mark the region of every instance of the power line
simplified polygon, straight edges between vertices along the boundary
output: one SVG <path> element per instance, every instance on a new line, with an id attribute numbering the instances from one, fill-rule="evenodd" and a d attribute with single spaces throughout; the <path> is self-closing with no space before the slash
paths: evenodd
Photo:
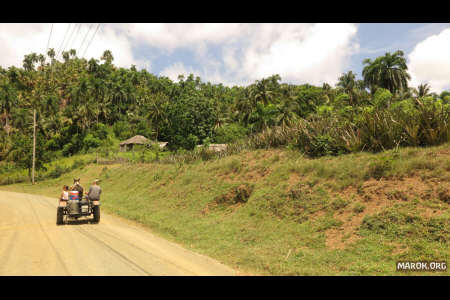
<path id="1" fill-rule="evenodd" d="M 81 22 L 79 25 L 78 23 L 78 28 L 73 40 L 71 42 L 69 48 L 70 51 L 72 47 L 72 46 L 78 35 L 81 27 Z"/>
<path id="2" fill-rule="evenodd" d="M 52 34 L 53 26 L 53 22 L 51 28 L 51 29 L 48 41 L 47 46 L 46 52 L 48 52 L 50 40 Z"/>
<path id="3" fill-rule="evenodd" d="M 75 25 L 70 35 L 70 36 L 65 45 L 63 48 L 63 52 L 62 50 L 60 54 L 62 57 L 62 54 L 66 49 L 69 43 L 69 42 L 71 39 L 75 30 L 76 26 L 76 23 Z"/>
<path id="4" fill-rule="evenodd" d="M 81 53 L 81 50 L 84 43 L 90 31 L 93 24 L 90 24 L 90 25 L 83 40 L 82 39 L 82 43 L 81 43 L 79 48 L 77 52 L 77 53 Z"/>
<path id="5" fill-rule="evenodd" d="M 101 24 L 99 23 L 96 29 L 96 30 L 93 35 L 83 54 L 83 56 L 84 56 L 87 50 L 91 44 Z"/>
<path id="6" fill-rule="evenodd" d="M 59 55 L 61 50 L 62 50 L 62 45 L 63 45 L 65 40 L 70 27 L 71 27 L 71 23 L 69 23 L 69 24 L 64 35 L 64 37 L 62 43 L 61 43 L 56 56 L 55 55 L 55 59 L 57 59 Z"/>

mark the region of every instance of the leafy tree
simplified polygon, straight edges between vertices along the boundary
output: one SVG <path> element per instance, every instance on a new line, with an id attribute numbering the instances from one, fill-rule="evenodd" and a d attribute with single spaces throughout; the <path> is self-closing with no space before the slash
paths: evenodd
<path id="1" fill-rule="evenodd" d="M 170 105 L 167 110 L 167 122 L 161 130 L 161 135 L 163 139 L 169 142 L 170 147 L 176 148 L 181 147 L 186 147 L 191 148 L 194 140 L 201 141 L 208 137 L 212 137 L 215 124 L 213 102 L 209 99 L 204 97 L 198 93 L 184 93 Z"/>
<path id="2" fill-rule="evenodd" d="M 31 179 L 32 162 L 33 144 L 32 139 L 33 141 L 32 135 L 19 133 L 13 136 L 13 146 L 8 156 L 15 162 L 17 166 L 28 170 L 28 174 Z M 49 157 L 46 151 L 45 147 L 44 140 L 41 135 L 37 134 L 36 141 L 36 145 L 35 168 L 37 171 L 42 170 L 46 170 L 45 163 L 49 161 Z"/>

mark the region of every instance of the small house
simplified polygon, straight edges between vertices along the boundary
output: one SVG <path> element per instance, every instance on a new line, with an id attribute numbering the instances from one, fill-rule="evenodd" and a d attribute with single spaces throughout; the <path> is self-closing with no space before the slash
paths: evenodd
<path id="1" fill-rule="evenodd" d="M 150 143 L 150 140 L 141 135 L 137 135 L 120 143 L 120 151 L 123 152 L 129 151 L 132 150 L 134 145 L 144 145 Z"/>
<path id="2" fill-rule="evenodd" d="M 124 152 L 132 150 L 134 145 L 143 145 L 155 143 L 141 135 L 137 135 L 133 137 L 120 143 L 120 152 Z M 168 142 L 157 142 L 158 145 L 161 150 L 167 147 Z"/>

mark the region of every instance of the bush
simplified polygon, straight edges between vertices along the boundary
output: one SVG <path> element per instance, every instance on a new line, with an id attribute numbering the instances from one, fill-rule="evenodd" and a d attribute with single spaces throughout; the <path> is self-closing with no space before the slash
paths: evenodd
<path id="1" fill-rule="evenodd" d="M 364 205 L 360 203 L 356 203 L 353 207 L 353 212 L 358 213 L 362 213 L 365 209 L 365 205 Z"/>
<path id="2" fill-rule="evenodd" d="M 154 135 L 154 131 L 151 126 L 149 122 L 145 120 L 142 120 L 138 122 L 135 127 L 136 128 L 135 131 L 136 135 L 140 135 L 144 136 L 148 138 L 152 138 Z"/>
<path id="3" fill-rule="evenodd" d="M 231 124 L 227 124 L 215 130 L 215 135 L 214 139 L 215 143 L 231 143 L 243 138 L 247 135 L 248 131 L 249 130 L 239 124 L 233 123 Z"/>
<path id="4" fill-rule="evenodd" d="M 183 143 L 183 147 L 188 150 L 193 150 L 195 148 L 199 141 L 199 138 L 196 136 L 192 134 L 189 134 L 187 138 L 185 139 Z"/>
<path id="5" fill-rule="evenodd" d="M 423 219 L 422 217 L 408 213 L 401 212 L 394 209 L 389 209 L 377 214 L 369 216 L 365 216 L 360 226 L 360 230 L 367 230 L 375 233 L 382 234 L 393 239 L 395 239 L 401 236 L 407 236 L 414 239 L 423 238 L 432 241 L 446 243 L 450 234 L 448 227 L 448 220 L 443 217 L 438 217 L 427 219 Z"/>
<path id="6" fill-rule="evenodd" d="M 98 139 L 103 140 L 107 138 L 108 133 L 106 125 L 105 125 L 102 123 L 96 123 L 93 127 L 92 132 L 93 136 Z"/>
<path id="7" fill-rule="evenodd" d="M 251 195 L 253 190 L 253 186 L 249 184 L 245 183 L 233 188 L 227 193 L 224 194 L 217 197 L 216 197 L 214 201 L 218 204 L 227 204 L 246 203 Z"/>
<path id="8" fill-rule="evenodd" d="M 88 133 L 83 140 L 83 147 L 85 150 L 89 150 L 91 148 L 96 148 L 100 146 L 101 142 L 101 140 L 93 135 L 94 134 Z"/>
<path id="9" fill-rule="evenodd" d="M 382 178 L 384 176 L 386 176 L 387 172 L 391 170 L 392 169 L 393 159 L 392 157 L 381 157 L 369 164 L 368 171 L 367 169 L 366 175 L 366 179 L 371 178 L 377 179 L 378 180 Z"/>
<path id="10" fill-rule="evenodd" d="M 235 173 L 240 171 L 242 167 L 242 163 L 237 159 L 234 159 L 227 164 L 227 169 L 231 172 L 235 172 Z"/>
<path id="11" fill-rule="evenodd" d="M 131 126 L 128 122 L 124 121 L 119 121 L 113 124 L 113 131 L 115 135 L 118 139 L 123 140 L 127 139 L 133 136 L 134 134 L 133 130 L 132 130 Z"/>
<path id="12" fill-rule="evenodd" d="M 338 210 L 343 208 L 347 206 L 349 202 L 339 197 L 338 198 L 331 202 L 331 206 L 334 210 Z"/>
<path id="13" fill-rule="evenodd" d="M 390 102 L 392 98 L 392 95 L 390 91 L 386 89 L 382 88 L 378 88 L 375 93 L 373 97 L 373 103 L 375 107 L 380 108 L 384 108 L 390 105 Z"/>
<path id="14" fill-rule="evenodd" d="M 84 167 L 85 166 L 85 162 L 81 159 L 76 159 L 73 163 L 71 167 L 72 170 Z"/>
<path id="15" fill-rule="evenodd" d="M 330 135 L 326 134 L 325 135 L 321 135 L 315 136 L 312 137 L 311 142 L 309 148 L 307 152 L 310 156 L 315 157 L 317 157 L 329 155 L 336 155 L 340 153 L 341 151 L 337 145 L 337 143 Z"/>
<path id="16" fill-rule="evenodd" d="M 49 172 L 47 176 L 51 178 L 58 178 L 65 173 L 69 172 L 70 170 L 70 168 L 58 165 L 56 165 L 54 169 L 50 172 Z"/>

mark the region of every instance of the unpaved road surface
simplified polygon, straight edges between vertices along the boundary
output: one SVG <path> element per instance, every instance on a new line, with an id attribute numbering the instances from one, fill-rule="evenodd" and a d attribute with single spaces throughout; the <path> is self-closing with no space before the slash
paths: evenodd
<path id="1" fill-rule="evenodd" d="M 139 225 L 102 213 L 100 224 L 94 224 L 78 221 L 74 223 L 60 226 L 56 226 L 56 214 L 57 202 L 56 198 L 0 191 L 0 275 L 185 275 L 235 275 L 235 271 L 228 267 L 208 257 L 194 253 L 154 235 Z"/>

